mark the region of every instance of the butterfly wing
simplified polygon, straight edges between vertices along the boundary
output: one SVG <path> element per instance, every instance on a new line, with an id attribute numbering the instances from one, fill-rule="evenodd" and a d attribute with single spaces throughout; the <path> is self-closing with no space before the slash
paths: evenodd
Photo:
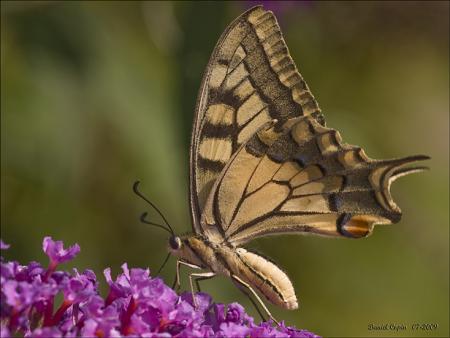
<path id="1" fill-rule="evenodd" d="M 424 169 L 423 167 L 407 168 L 406 164 L 429 158 L 423 155 L 391 160 L 373 160 L 367 157 L 361 148 L 343 143 L 338 131 L 326 127 L 310 116 L 288 120 L 280 132 L 272 125 L 261 129 L 239 148 L 225 168 L 216 182 L 207 202 L 201 221 L 206 231 L 212 233 L 218 229 L 222 237 L 236 245 L 242 244 L 256 237 L 287 232 L 301 232 L 332 236 L 342 236 L 354 238 L 364 237 L 371 233 L 374 224 L 388 224 L 398 222 L 402 214 L 390 195 L 390 185 L 397 177 Z"/>
<path id="2" fill-rule="evenodd" d="M 244 13 L 233 22 L 223 34 L 213 52 L 203 79 L 197 103 L 190 153 L 190 200 L 194 231 L 198 233 L 202 231 L 199 220 L 207 198 L 218 176 L 236 150 L 246 141 L 263 125 L 276 118 L 279 127 L 290 118 L 309 115 L 320 118 L 320 111 L 317 103 L 299 73 L 289 53 L 276 20 L 272 12 L 266 11 L 261 7 L 255 7 Z"/>

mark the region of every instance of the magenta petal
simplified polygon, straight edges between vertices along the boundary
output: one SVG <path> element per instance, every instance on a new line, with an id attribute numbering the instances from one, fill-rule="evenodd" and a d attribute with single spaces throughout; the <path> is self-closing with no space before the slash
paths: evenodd
<path id="1" fill-rule="evenodd" d="M 98 324 L 94 319 L 87 319 L 84 323 L 83 327 L 81 331 L 81 337 L 95 337 L 96 335 L 96 331 Z"/>
<path id="2" fill-rule="evenodd" d="M 42 328 L 39 328 L 35 330 L 29 335 L 25 335 L 25 337 L 42 338 L 56 338 L 63 337 L 62 333 L 58 328 L 54 327 L 46 327 Z"/>
<path id="3" fill-rule="evenodd" d="M 225 337 L 233 337 L 237 338 L 241 337 L 243 338 L 247 337 L 250 331 L 250 328 L 244 325 L 237 324 L 232 322 L 228 322 L 230 323 L 223 323 L 220 325 L 220 329 L 219 336 L 221 332 L 224 338 Z"/>
<path id="4" fill-rule="evenodd" d="M 5 250 L 9 248 L 10 246 L 10 245 L 3 242 L 4 241 L 0 239 L 0 250 Z"/>
<path id="5" fill-rule="evenodd" d="M 202 312 L 206 311 L 211 306 L 212 300 L 211 296 L 207 294 L 202 292 L 199 292 L 195 294 L 196 300 L 198 306 L 196 310 Z M 181 300 L 188 302 L 189 304 L 193 306 L 193 303 L 192 292 L 185 292 L 180 295 Z"/>
<path id="6" fill-rule="evenodd" d="M 53 264 L 58 264 L 69 261 L 75 257 L 79 253 L 80 249 L 79 245 L 76 244 L 66 249 L 64 249 L 62 241 L 53 241 L 51 237 L 48 236 L 43 239 L 43 250 L 47 255 L 50 259 Z"/>
<path id="7" fill-rule="evenodd" d="M 33 299 L 36 293 L 35 288 L 30 284 L 26 282 L 18 282 L 14 280 L 9 280 L 2 284 L 2 293 L 4 294 L 6 302 L 8 305 L 15 309 L 16 312 L 20 312 L 26 308 L 33 303 Z"/>
<path id="8" fill-rule="evenodd" d="M 243 306 L 238 303 L 232 303 L 227 307 L 226 320 L 228 322 L 233 322 L 242 324 L 243 323 L 248 325 L 253 323 L 253 318 L 247 315 Z"/>
<path id="9" fill-rule="evenodd" d="M 0 337 L 8 338 L 13 336 L 11 335 L 9 330 L 6 325 L 5 326 L 2 322 L 0 325 Z"/>

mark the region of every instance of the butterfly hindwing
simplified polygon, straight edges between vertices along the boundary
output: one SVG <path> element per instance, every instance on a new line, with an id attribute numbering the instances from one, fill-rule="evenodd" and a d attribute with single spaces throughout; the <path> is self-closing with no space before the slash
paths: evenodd
<path id="1" fill-rule="evenodd" d="M 261 7 L 255 7 L 243 14 L 232 23 L 221 37 L 211 57 L 201 87 L 196 112 L 191 148 L 191 206 L 195 232 L 201 231 L 198 221 L 212 187 L 220 173 L 237 149 L 252 136 L 265 123 L 276 119 L 278 128 L 290 118 L 309 115 L 320 117 L 320 110 L 316 102 L 290 56 L 277 22 L 272 12 L 266 11 Z"/>
<path id="2" fill-rule="evenodd" d="M 391 182 L 398 177 L 422 168 L 405 168 L 406 164 L 427 158 L 423 156 L 381 161 L 369 159 L 361 148 L 343 143 L 339 132 L 324 126 L 311 116 L 289 119 L 280 130 L 270 124 L 253 135 L 233 156 L 214 186 L 205 208 L 202 221 L 208 231 L 208 224 L 214 227 L 219 227 L 224 238 L 235 245 L 239 245 L 259 236 L 287 232 L 307 232 L 331 236 L 342 236 L 356 238 L 367 236 L 371 231 L 375 223 L 395 223 L 400 219 L 401 211 L 393 201 L 389 190 Z"/>

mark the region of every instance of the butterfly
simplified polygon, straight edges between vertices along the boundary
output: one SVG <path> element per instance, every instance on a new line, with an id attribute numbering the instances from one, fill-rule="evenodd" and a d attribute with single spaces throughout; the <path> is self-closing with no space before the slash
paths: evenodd
<path id="1" fill-rule="evenodd" d="M 339 132 L 326 126 L 324 118 L 316 100 L 294 64 L 274 14 L 258 6 L 245 12 L 229 25 L 217 43 L 206 69 L 199 93 L 196 109 L 190 151 L 190 202 L 193 233 L 177 237 L 170 226 L 169 250 L 177 259 L 176 285 L 180 285 L 179 272 L 181 266 L 204 271 L 191 273 L 189 277 L 195 303 L 193 281 L 197 282 L 219 275 L 228 276 L 251 300 L 260 313 L 255 299 L 271 319 L 275 320 L 259 295 L 281 308 L 293 310 L 298 308 L 298 301 L 291 280 L 277 265 L 264 257 L 243 247 L 248 241 L 265 236 L 286 233 L 307 233 L 334 237 L 363 238 L 372 233 L 375 224 L 391 224 L 400 221 L 401 211 L 390 195 L 390 185 L 396 179 L 407 174 L 423 170 L 427 167 L 409 167 L 412 162 L 429 159 L 422 155 L 389 160 L 375 160 L 368 157 L 362 148 L 344 143 Z"/>

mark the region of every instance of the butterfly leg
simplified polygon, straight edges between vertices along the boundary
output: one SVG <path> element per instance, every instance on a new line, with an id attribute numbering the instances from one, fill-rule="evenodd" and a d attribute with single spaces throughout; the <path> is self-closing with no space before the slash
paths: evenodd
<path id="1" fill-rule="evenodd" d="M 200 281 L 209 279 L 215 276 L 215 273 L 214 275 L 195 278 L 194 281 L 195 281 L 198 292 L 201 292 L 200 285 Z"/>
<path id="2" fill-rule="evenodd" d="M 259 296 L 250 285 L 242 280 L 242 279 L 235 275 L 230 276 L 240 285 L 244 287 L 249 290 L 258 301 L 270 319 L 272 319 L 278 326 L 279 324 L 279 323 L 273 316 L 263 302 Z"/>
<path id="3" fill-rule="evenodd" d="M 174 289 L 179 289 L 180 287 L 180 266 L 183 265 L 189 267 L 193 269 L 201 269 L 201 267 L 193 264 L 187 263 L 181 260 L 177 260 L 176 269 L 176 275 L 175 280 L 172 287 Z"/>
<path id="4" fill-rule="evenodd" d="M 193 300 L 194 308 L 196 309 L 198 308 L 198 304 L 196 300 L 193 282 L 194 277 L 196 281 L 197 284 L 198 279 L 208 279 L 214 277 L 216 274 L 213 272 L 205 272 L 203 273 L 193 273 L 189 274 L 189 276 L 191 291 Z"/>
<path id="5" fill-rule="evenodd" d="M 237 287 L 240 290 L 246 295 L 251 302 L 261 318 L 262 321 L 266 321 L 267 320 L 263 314 L 262 313 L 259 307 L 255 301 L 249 293 L 247 289 L 245 288 L 235 280 L 232 280 L 233 282 Z"/>

